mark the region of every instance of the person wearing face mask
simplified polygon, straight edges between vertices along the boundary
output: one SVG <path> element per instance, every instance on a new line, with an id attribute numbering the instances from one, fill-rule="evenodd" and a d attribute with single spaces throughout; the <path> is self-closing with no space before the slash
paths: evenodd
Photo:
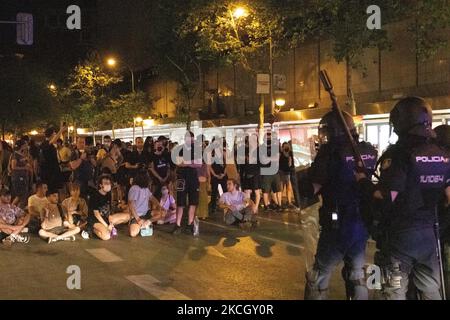
<path id="1" fill-rule="evenodd" d="M 170 168 L 170 155 L 164 148 L 162 139 L 158 138 L 158 139 L 155 143 L 155 151 L 151 157 L 149 169 L 152 175 L 153 190 L 156 197 L 161 198 L 161 187 L 165 184 L 169 182 Z"/>
<path id="2" fill-rule="evenodd" d="M 15 152 L 11 156 L 10 163 L 11 161 L 11 178 L 12 194 L 16 199 L 12 203 L 18 203 L 22 208 L 26 206 L 26 203 L 29 195 L 30 185 L 29 185 L 33 170 L 30 157 L 28 151 L 28 147 L 27 143 L 23 140 L 18 140 L 16 144 Z"/>
<path id="3" fill-rule="evenodd" d="M 82 234 L 83 238 L 87 238 L 91 236 L 92 232 L 99 238 L 102 240 L 108 240 L 117 235 L 117 230 L 115 229 L 115 225 L 127 223 L 130 219 L 130 214 L 125 212 L 112 214 L 112 196 L 111 198 L 112 181 L 110 175 L 101 175 L 98 180 L 98 191 L 91 196 L 89 203 L 89 210 L 87 232 Z"/>
<path id="4" fill-rule="evenodd" d="M 162 196 L 159 203 L 162 210 L 152 210 L 152 217 L 151 222 L 157 222 L 158 225 L 165 224 L 172 224 L 176 223 L 176 203 L 174 197 L 170 193 L 168 186 L 164 185 L 161 189 Z"/>

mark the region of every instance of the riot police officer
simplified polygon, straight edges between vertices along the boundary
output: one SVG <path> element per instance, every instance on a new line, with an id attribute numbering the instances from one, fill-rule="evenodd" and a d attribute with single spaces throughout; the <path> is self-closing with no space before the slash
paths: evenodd
<path id="1" fill-rule="evenodd" d="M 321 142 L 321 146 L 309 172 L 309 177 L 314 194 L 321 193 L 323 204 L 319 211 L 319 220 L 321 231 L 313 268 L 306 276 L 305 299 L 327 299 L 328 286 L 333 270 L 344 259 L 348 268 L 345 273 L 346 288 L 351 299 L 368 300 L 368 293 L 364 280 L 365 251 L 368 234 L 361 213 L 361 198 L 358 193 L 357 183 L 353 173 L 356 167 L 355 158 L 349 138 L 346 134 L 344 125 L 336 111 L 331 111 L 322 118 L 319 125 L 319 138 Z M 370 144 L 363 142 L 358 142 L 357 147 L 366 166 L 372 172 L 375 167 L 377 158 L 377 152 Z M 347 113 L 342 113 L 355 142 L 359 140 L 352 117 Z"/>
<path id="2" fill-rule="evenodd" d="M 422 299 L 440 299 L 440 271 L 437 253 L 437 241 L 435 232 L 436 216 L 436 206 L 443 191 L 448 185 L 450 168 L 449 153 L 434 142 L 435 134 L 431 127 L 432 123 L 432 111 L 430 105 L 420 97 L 409 97 L 397 102 L 390 114 L 390 122 L 399 138 L 397 143 L 389 147 L 380 160 L 381 167 L 379 184 L 375 185 L 364 174 L 355 173 L 362 191 L 373 197 L 381 209 L 380 229 L 382 236 L 377 239 L 377 246 L 380 250 L 378 259 L 386 277 L 386 285 L 383 291 L 387 299 L 404 300 L 411 280 Z"/>

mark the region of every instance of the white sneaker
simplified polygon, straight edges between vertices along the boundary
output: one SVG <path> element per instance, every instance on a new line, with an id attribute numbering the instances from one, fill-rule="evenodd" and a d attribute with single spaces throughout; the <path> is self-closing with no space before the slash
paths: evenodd
<path id="1" fill-rule="evenodd" d="M 48 244 L 50 244 L 58 241 L 58 238 L 54 237 L 49 237 L 48 240 Z"/>
<path id="2" fill-rule="evenodd" d="M 24 236 L 20 234 L 16 235 L 12 235 L 10 236 L 13 240 L 13 242 L 24 243 L 29 243 L 30 239 L 30 237 L 28 236 Z"/>
<path id="3" fill-rule="evenodd" d="M 83 239 L 87 240 L 91 237 L 89 237 L 89 233 L 86 231 L 82 231 L 81 235 Z"/>
<path id="4" fill-rule="evenodd" d="M 72 242 L 76 240 L 75 236 L 73 234 L 72 236 L 66 237 L 61 240 L 66 241 L 70 241 Z"/>

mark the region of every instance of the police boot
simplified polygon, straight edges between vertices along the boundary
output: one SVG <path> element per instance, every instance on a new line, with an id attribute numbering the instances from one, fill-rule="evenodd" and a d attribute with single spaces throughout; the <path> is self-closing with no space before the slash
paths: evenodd
<path id="1" fill-rule="evenodd" d="M 306 273 L 306 279 L 305 292 L 304 299 L 307 300 L 327 300 L 328 296 L 328 288 L 324 289 L 320 289 L 318 281 L 319 277 L 319 272 L 315 270 L 312 270 Z"/>

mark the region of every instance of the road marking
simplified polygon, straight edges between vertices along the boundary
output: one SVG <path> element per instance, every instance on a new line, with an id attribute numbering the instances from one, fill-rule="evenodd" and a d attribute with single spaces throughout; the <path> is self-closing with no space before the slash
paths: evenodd
<path id="1" fill-rule="evenodd" d="M 86 249 L 86 251 L 95 257 L 102 262 L 108 263 L 113 262 L 117 262 L 122 261 L 124 260 L 110 251 L 104 248 L 99 248 L 97 249 Z"/>
<path id="2" fill-rule="evenodd" d="M 253 233 L 253 235 L 257 236 L 257 237 L 275 242 L 277 242 L 290 246 L 298 248 L 302 250 L 306 249 L 305 248 L 304 246 L 290 242 L 274 238 L 262 235 L 258 233 Z M 230 227 L 214 223 L 205 221 L 201 221 L 201 223 L 203 223 L 218 227 L 224 229 L 234 231 L 241 231 L 238 229 L 230 228 Z"/>
<path id="3" fill-rule="evenodd" d="M 157 298 L 157 299 L 162 300 L 191 300 L 191 299 L 178 291 L 171 287 L 166 287 L 162 286 L 160 281 L 148 274 L 142 275 L 134 275 L 126 276 L 125 278 L 136 285 Z"/>

